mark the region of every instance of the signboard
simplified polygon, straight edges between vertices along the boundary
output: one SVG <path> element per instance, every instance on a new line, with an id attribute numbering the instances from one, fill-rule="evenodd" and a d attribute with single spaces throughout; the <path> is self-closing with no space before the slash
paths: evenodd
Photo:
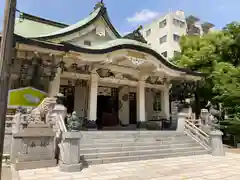
<path id="1" fill-rule="evenodd" d="M 17 89 L 9 90 L 8 95 L 8 108 L 13 108 L 24 107 L 22 108 L 34 107 L 38 106 L 45 97 L 47 97 L 47 93 L 44 92 L 34 88 L 30 87 L 25 87 L 27 88 L 21 88 Z"/>

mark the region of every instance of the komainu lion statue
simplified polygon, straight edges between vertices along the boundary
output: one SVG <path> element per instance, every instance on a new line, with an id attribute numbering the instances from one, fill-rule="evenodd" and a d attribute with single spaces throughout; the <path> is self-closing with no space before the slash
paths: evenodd
<path id="1" fill-rule="evenodd" d="M 33 124 L 41 123 L 45 123 L 45 119 L 46 115 L 52 111 L 56 103 L 56 99 L 58 98 L 52 97 L 46 97 L 37 107 L 32 109 L 33 108 L 27 109 L 27 119 L 26 119 L 28 123 L 35 123 Z"/>

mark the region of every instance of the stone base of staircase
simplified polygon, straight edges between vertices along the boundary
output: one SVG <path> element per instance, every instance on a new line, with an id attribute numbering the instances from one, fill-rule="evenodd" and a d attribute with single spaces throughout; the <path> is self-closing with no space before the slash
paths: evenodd
<path id="1" fill-rule="evenodd" d="M 189 156 L 194 155 L 207 154 L 209 150 L 207 150 L 196 142 L 190 137 L 184 134 L 178 134 L 175 132 L 151 131 L 93 131 L 89 132 L 85 131 L 87 132 L 82 132 L 81 147 L 80 152 L 82 161 L 89 165 L 111 163 L 133 161 L 143 160 L 164 158 L 182 156 Z"/>

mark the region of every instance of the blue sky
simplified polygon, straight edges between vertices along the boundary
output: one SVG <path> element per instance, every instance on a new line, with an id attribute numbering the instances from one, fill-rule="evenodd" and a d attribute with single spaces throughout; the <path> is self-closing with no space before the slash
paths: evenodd
<path id="1" fill-rule="evenodd" d="M 232 21 L 240 21 L 240 0 L 104 0 L 111 20 L 120 33 L 124 33 L 132 31 L 139 25 L 147 23 L 154 18 L 170 11 L 183 10 L 187 15 L 191 14 L 198 17 L 203 21 L 211 22 L 215 25 L 217 29 L 222 28 L 226 24 Z M 69 24 L 75 23 L 88 15 L 92 11 L 94 6 L 98 0 L 17 0 L 17 8 L 21 11 L 42 17 L 53 20 Z M 0 0 L 0 31 L 2 27 L 4 9 L 4 0 Z"/>

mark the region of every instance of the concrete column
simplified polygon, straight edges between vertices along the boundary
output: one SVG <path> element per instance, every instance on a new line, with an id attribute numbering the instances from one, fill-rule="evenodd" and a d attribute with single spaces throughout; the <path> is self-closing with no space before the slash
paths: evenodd
<path id="1" fill-rule="evenodd" d="M 53 97 L 57 95 L 58 92 L 59 94 L 60 84 L 61 72 L 61 68 L 58 68 L 55 76 L 54 80 L 49 83 L 49 88 L 48 93 L 49 97 Z"/>
<path id="2" fill-rule="evenodd" d="M 187 115 L 186 113 L 179 113 L 177 117 L 177 127 L 176 132 L 180 133 L 184 133 L 185 126 L 185 122 Z"/>
<path id="3" fill-rule="evenodd" d="M 89 83 L 89 93 L 88 110 L 88 125 L 86 125 L 90 128 L 96 128 L 97 112 L 97 104 L 98 88 L 98 82 L 99 76 L 96 74 L 91 74 L 91 75 Z"/>
<path id="4" fill-rule="evenodd" d="M 119 118 L 122 124 L 124 125 L 128 125 L 129 123 L 129 87 L 125 86 L 121 89 L 120 88 L 119 95 L 119 102 L 121 102 L 121 107 L 119 107 L 119 113 L 118 111 L 119 117 Z"/>
<path id="5" fill-rule="evenodd" d="M 83 168 L 83 163 L 81 162 L 80 155 L 80 144 L 81 134 L 78 132 L 64 132 L 62 135 L 62 142 L 58 145 L 60 146 L 61 154 L 59 165 L 59 167 L 60 171 L 65 172 L 80 172 Z"/>
<path id="6" fill-rule="evenodd" d="M 164 88 L 162 91 L 161 95 L 162 103 L 161 102 L 162 106 L 162 111 L 168 120 L 169 118 L 170 120 L 170 111 L 169 96 L 169 90 L 168 88 Z"/>
<path id="7" fill-rule="evenodd" d="M 146 121 L 146 117 L 145 113 L 146 115 L 145 102 L 145 81 L 140 81 L 138 82 L 137 95 L 137 120 L 140 122 L 144 122 Z"/>
<path id="8" fill-rule="evenodd" d="M 224 156 L 225 154 L 224 148 L 222 140 L 222 137 L 223 133 L 219 130 L 214 130 L 216 131 L 211 131 L 210 134 L 210 143 L 212 150 L 212 155 L 215 156 Z"/>

